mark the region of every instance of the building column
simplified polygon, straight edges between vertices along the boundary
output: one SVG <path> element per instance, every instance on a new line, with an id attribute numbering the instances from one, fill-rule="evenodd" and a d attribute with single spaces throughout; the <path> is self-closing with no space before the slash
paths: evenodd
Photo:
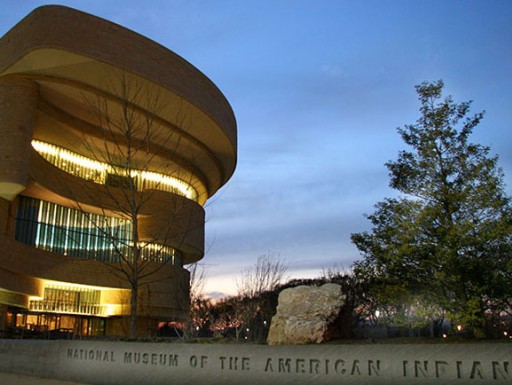
<path id="1" fill-rule="evenodd" d="M 38 91 L 38 84 L 33 81 L 21 78 L 11 77 L 0 78 L 0 193 L 0 197 L 12 201 L 26 186 L 30 164 L 31 140 L 37 111 Z"/>
<path id="2" fill-rule="evenodd" d="M 7 329 L 7 318 L 8 306 L 3 304 L 0 304 L 0 331 L 3 331 Z"/>

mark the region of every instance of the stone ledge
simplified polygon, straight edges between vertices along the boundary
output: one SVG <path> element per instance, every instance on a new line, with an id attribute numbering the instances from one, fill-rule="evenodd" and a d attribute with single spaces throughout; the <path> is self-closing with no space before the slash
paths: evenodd
<path id="1" fill-rule="evenodd" d="M 138 385 L 149 382 L 153 385 L 207 384 L 211 385 L 250 384 L 266 385 L 275 384 L 311 385 L 336 384 L 464 384 L 470 382 L 490 384 L 509 384 L 512 380 L 512 344 L 503 343 L 398 345 L 394 344 L 274 346 L 257 345 L 115 342 L 85 341 L 36 341 L 0 340 L 0 371 L 99 385 Z"/>

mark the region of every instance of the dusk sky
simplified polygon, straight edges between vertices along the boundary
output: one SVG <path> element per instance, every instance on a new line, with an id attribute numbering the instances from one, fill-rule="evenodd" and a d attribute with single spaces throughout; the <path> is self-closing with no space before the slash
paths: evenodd
<path id="1" fill-rule="evenodd" d="M 474 131 L 471 141 L 492 147 L 490 153 L 499 155 L 509 195 L 512 184 L 512 0 L 308 0 L 169 0 L 153 1 L 76 0 L 51 2 L 73 7 L 117 23 L 148 37 L 177 53 L 199 69 L 215 83 L 230 102 L 238 122 L 238 163 L 234 176 L 207 204 L 206 254 L 202 262 L 208 276 L 207 292 L 236 293 L 235 281 L 242 269 L 254 265 L 258 256 L 270 252 L 279 254 L 288 267 L 288 278 L 318 277 L 324 269 L 337 265 L 349 268 L 353 261 L 361 258 L 350 240 L 350 234 L 370 229 L 364 215 L 372 212 L 375 203 L 395 193 L 388 187 L 388 172 L 383 163 L 394 159 L 404 146 L 396 129 L 417 120 L 419 104 L 414 86 L 424 81 L 444 80 L 446 92 L 458 102 L 473 100 L 472 112 L 486 111 L 485 119 Z M 33 9 L 49 2 L 30 0 L 2 0 L 0 4 L 0 36 L 6 32 Z"/>

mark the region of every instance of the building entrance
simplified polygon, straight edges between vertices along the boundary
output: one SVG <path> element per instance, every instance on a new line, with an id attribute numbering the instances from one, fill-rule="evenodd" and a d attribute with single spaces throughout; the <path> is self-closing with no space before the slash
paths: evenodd
<path id="1" fill-rule="evenodd" d="M 42 313 L 35 313 L 20 309 L 10 308 L 7 314 L 7 331 L 14 337 L 53 338 L 71 338 L 97 336 L 105 336 L 106 318 L 74 315 L 65 315 Z"/>

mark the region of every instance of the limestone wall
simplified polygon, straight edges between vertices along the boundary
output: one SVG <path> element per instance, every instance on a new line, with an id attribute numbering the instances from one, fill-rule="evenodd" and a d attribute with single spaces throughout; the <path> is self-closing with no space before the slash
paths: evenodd
<path id="1" fill-rule="evenodd" d="M 30 143 L 37 105 L 38 91 L 37 84 L 28 80 L 12 78 L 0 78 L 0 134 L 2 138 L 0 142 L 0 197 L 11 200 L 25 188 L 28 176 Z"/>

